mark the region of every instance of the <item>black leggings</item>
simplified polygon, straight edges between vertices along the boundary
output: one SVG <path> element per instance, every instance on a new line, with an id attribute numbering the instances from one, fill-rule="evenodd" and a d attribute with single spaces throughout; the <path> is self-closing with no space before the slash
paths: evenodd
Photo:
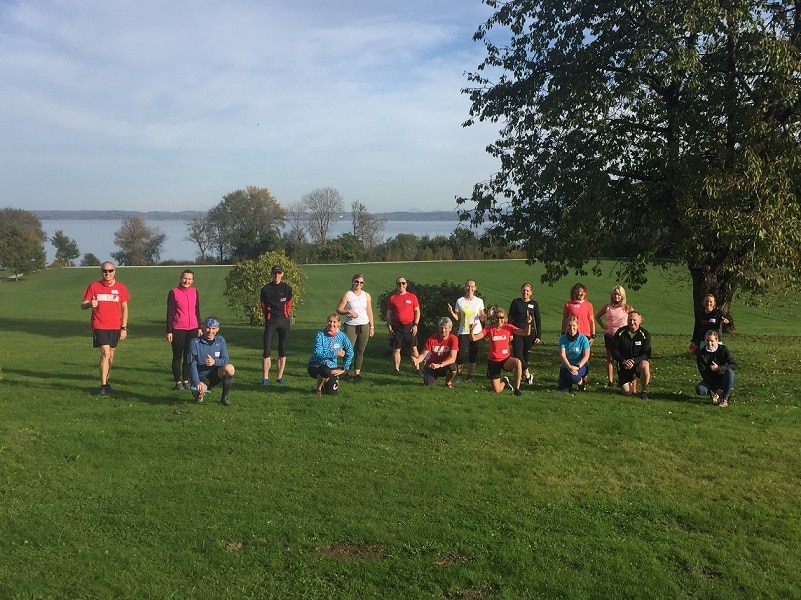
<path id="1" fill-rule="evenodd" d="M 263 358 L 270 358 L 273 344 L 274 337 L 277 333 L 278 339 L 278 354 L 279 358 L 287 356 L 287 349 L 290 326 L 290 322 L 288 318 L 282 317 L 273 317 L 267 321 L 264 331 L 263 340 Z"/>
<path id="2" fill-rule="evenodd" d="M 534 339 L 533 335 L 526 336 L 520 335 L 514 335 L 512 342 L 512 356 L 519 359 L 521 362 L 522 370 L 525 372 L 528 368 L 528 361 L 530 352 L 532 348 Z"/>
<path id="3" fill-rule="evenodd" d="M 174 381 L 189 381 L 189 370 L 186 358 L 191 340 L 197 336 L 197 329 L 189 330 L 172 330 L 173 337 L 171 342 L 172 352 L 172 362 L 171 364 Z"/>
<path id="4" fill-rule="evenodd" d="M 479 342 L 470 340 L 470 334 L 458 334 L 459 347 L 456 364 L 460 365 L 464 364 L 466 357 L 468 363 L 476 363 L 479 349 Z"/>

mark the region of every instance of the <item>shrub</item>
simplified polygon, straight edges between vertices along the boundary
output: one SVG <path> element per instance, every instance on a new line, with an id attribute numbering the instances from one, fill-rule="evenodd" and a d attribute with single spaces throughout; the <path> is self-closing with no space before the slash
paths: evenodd
<path id="1" fill-rule="evenodd" d="M 260 304 L 260 290 L 271 278 L 271 267 L 277 264 L 282 266 L 284 273 L 283 280 L 292 287 L 293 299 L 293 310 L 301 304 L 307 276 L 298 265 L 289 259 L 283 252 L 275 251 L 270 251 L 262 254 L 255 260 L 245 260 L 234 265 L 225 280 L 226 287 L 224 292 L 229 306 L 234 312 L 248 318 L 251 325 L 264 325 L 264 319 Z"/>

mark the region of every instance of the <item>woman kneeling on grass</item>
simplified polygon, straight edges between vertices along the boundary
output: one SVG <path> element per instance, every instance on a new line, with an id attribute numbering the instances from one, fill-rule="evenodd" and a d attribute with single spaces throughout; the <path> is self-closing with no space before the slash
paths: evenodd
<path id="1" fill-rule="evenodd" d="M 578 318 L 572 315 L 565 320 L 565 332 L 560 337 L 558 342 L 561 361 L 558 383 L 558 390 L 565 392 L 571 392 L 573 384 L 577 385 L 580 392 L 585 391 L 587 383 L 587 375 L 589 371 L 590 343 L 586 336 L 578 332 Z"/>
<path id="2" fill-rule="evenodd" d="M 307 371 L 312 378 L 316 378 L 315 394 L 320 396 L 324 393 L 332 395 L 336 394 L 338 389 L 338 376 L 348 371 L 354 357 L 354 350 L 346 335 L 340 331 L 340 316 L 335 312 L 329 315 L 327 319 L 327 327 L 316 334 L 313 351 L 308 363 Z M 339 357 L 344 357 L 344 363 L 342 367 L 337 366 Z"/>
<path id="3" fill-rule="evenodd" d="M 435 386 L 439 377 L 445 376 L 445 386 L 452 389 L 457 367 L 456 366 L 459 344 L 457 337 L 451 333 L 453 325 L 451 319 L 444 317 L 438 320 L 438 333 L 429 337 L 424 346 L 424 353 L 411 359 L 417 371 L 420 364 L 425 360 L 425 369 L 423 373 L 423 379 L 426 386 Z"/>
<path id="4" fill-rule="evenodd" d="M 515 396 L 521 396 L 520 387 L 522 376 L 522 365 L 520 360 L 511 356 L 510 343 L 513 335 L 530 336 L 532 316 L 528 316 L 526 329 L 521 329 L 507 322 L 508 316 L 502 309 L 488 315 L 497 319 L 497 324 L 492 324 L 477 333 L 470 331 L 470 341 L 477 341 L 485 337 L 489 339 L 490 346 L 488 356 L 487 378 L 491 380 L 494 391 L 498 394 L 506 388 L 512 389 Z M 513 372 L 514 386 L 510 383 L 509 378 L 501 375 L 503 370 Z M 479 324 L 476 328 L 480 328 Z"/>
<path id="5" fill-rule="evenodd" d="M 736 363 L 734 357 L 729 349 L 719 342 L 719 336 L 716 330 L 708 330 L 704 339 L 704 346 L 697 350 L 697 366 L 703 380 L 696 385 L 696 394 L 709 396 L 712 403 L 724 407 L 728 406 L 732 389 L 735 383 L 735 375 Z"/>

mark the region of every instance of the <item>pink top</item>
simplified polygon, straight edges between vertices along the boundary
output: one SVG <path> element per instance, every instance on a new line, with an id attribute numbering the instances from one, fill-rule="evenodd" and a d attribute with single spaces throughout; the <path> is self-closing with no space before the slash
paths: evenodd
<path id="1" fill-rule="evenodd" d="M 609 304 L 605 307 L 606 312 L 605 329 L 605 333 L 609 335 L 613 335 L 622 327 L 627 326 L 628 311 L 626 306 L 622 305 L 616 307 Z"/>
<path id="2" fill-rule="evenodd" d="M 588 300 L 570 300 L 564 304 L 563 320 L 572 315 L 577 317 L 578 321 L 578 332 L 589 337 L 593 331 L 592 326 L 594 322 L 594 313 L 592 305 Z"/>

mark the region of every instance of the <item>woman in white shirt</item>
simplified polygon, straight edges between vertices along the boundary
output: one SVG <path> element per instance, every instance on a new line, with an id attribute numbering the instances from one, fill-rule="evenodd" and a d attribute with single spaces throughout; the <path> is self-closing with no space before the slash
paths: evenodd
<path id="1" fill-rule="evenodd" d="M 471 341 L 470 333 L 480 334 L 482 328 L 482 324 L 486 319 L 485 306 L 482 298 L 475 295 L 477 287 L 475 280 L 469 279 L 464 285 L 465 294 L 455 302 L 455 307 L 449 304 L 447 306 L 453 320 L 458 324 L 457 337 L 459 341 L 459 352 L 457 358 L 457 376 L 456 381 L 460 381 L 465 360 L 467 358 L 468 366 L 466 380 L 470 381 L 474 375 L 479 347 L 479 342 Z"/>
<path id="2" fill-rule="evenodd" d="M 363 289 L 365 281 L 363 274 L 358 273 L 353 275 L 351 289 L 344 294 L 337 307 L 336 312 L 344 317 L 344 332 L 353 346 L 355 355 L 353 363 L 353 376 L 348 371 L 343 375 L 343 379 L 361 382 L 361 368 L 363 363 L 364 353 L 369 339 L 374 333 L 374 321 L 371 295 Z"/>

